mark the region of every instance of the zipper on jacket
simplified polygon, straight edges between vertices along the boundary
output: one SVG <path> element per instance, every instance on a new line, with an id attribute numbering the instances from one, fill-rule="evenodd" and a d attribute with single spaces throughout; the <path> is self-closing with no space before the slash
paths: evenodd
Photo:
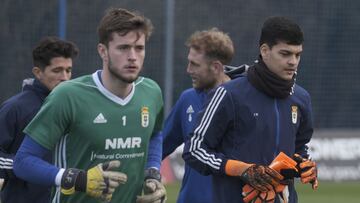
<path id="1" fill-rule="evenodd" d="M 275 116 L 275 120 L 276 124 L 275 122 L 276 127 L 275 138 L 276 138 L 275 143 L 274 158 L 276 157 L 279 152 L 278 153 L 279 149 L 280 135 L 280 118 L 279 111 L 277 103 L 278 103 L 276 98 L 275 100 L 274 98 L 274 104 Z"/>

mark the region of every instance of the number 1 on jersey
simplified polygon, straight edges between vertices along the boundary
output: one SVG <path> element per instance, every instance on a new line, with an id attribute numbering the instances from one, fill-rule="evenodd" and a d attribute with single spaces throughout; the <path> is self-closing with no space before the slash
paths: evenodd
<path id="1" fill-rule="evenodd" d="M 123 126 L 126 126 L 126 116 L 122 116 Z"/>

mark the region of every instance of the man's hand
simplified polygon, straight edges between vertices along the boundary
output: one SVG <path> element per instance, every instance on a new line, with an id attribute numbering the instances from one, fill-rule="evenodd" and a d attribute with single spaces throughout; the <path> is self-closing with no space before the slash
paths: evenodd
<path id="1" fill-rule="evenodd" d="M 262 192 L 266 192 L 272 190 L 279 185 L 283 177 L 277 172 L 267 166 L 257 165 L 256 166 L 255 164 L 251 166 L 240 176 L 243 180 L 254 188 Z"/>
<path id="2" fill-rule="evenodd" d="M 272 190 L 278 185 L 283 177 L 279 173 L 267 166 L 259 165 L 255 164 L 251 164 L 236 160 L 227 160 L 225 167 L 225 173 L 230 176 L 236 176 L 240 177 L 243 181 L 256 189 L 262 192 L 266 192 Z"/>
<path id="3" fill-rule="evenodd" d="M 166 197 L 166 192 L 165 188 L 161 182 L 161 177 L 160 173 L 157 169 L 153 168 L 148 168 L 150 169 L 145 170 L 145 179 L 143 188 L 144 194 L 140 196 L 137 197 L 136 202 L 137 203 L 165 203 Z"/>
<path id="4" fill-rule="evenodd" d="M 86 172 L 82 170 L 70 168 L 71 169 L 66 169 L 62 177 L 61 184 L 61 192 L 67 195 L 73 194 L 77 191 L 85 192 L 90 196 L 97 198 L 103 201 L 109 202 L 115 189 L 121 184 L 125 184 L 127 180 L 126 174 L 116 171 L 111 170 L 120 167 L 120 161 L 116 160 L 111 162 L 102 163 L 90 169 Z"/>
<path id="5" fill-rule="evenodd" d="M 140 196 L 137 197 L 136 203 L 164 203 L 166 198 L 166 192 L 165 188 L 162 183 L 155 179 L 147 179 L 144 184 L 144 189 L 143 187 L 144 193 L 144 195 Z"/>
<path id="6" fill-rule="evenodd" d="M 294 159 L 297 163 L 297 166 L 300 172 L 300 176 L 301 182 L 305 184 L 307 183 L 311 183 L 314 190 L 318 188 L 317 169 L 316 163 L 313 161 L 309 159 L 304 158 L 298 154 L 294 154 Z"/>
<path id="7" fill-rule="evenodd" d="M 243 188 L 242 194 L 244 198 L 243 199 L 244 202 L 247 203 L 251 202 L 252 203 L 262 203 L 266 202 L 266 203 L 270 202 L 274 202 L 276 194 L 277 193 L 273 190 L 270 190 L 266 192 L 261 192 L 259 191 L 247 184 Z"/>

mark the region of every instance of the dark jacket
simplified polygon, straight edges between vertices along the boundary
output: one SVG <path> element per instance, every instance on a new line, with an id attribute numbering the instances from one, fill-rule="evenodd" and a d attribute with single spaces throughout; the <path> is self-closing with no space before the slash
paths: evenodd
<path id="1" fill-rule="evenodd" d="M 196 116 L 203 106 L 207 96 L 207 92 L 196 90 L 193 87 L 183 92 L 167 118 L 162 132 L 163 140 L 163 158 L 167 157 L 171 153 L 188 139 L 196 121 Z M 200 174 L 185 163 L 185 170 L 180 191 L 178 196 L 177 203 L 208 203 L 212 201 L 212 184 L 210 176 L 204 176 Z M 244 76 L 248 65 L 242 65 L 238 67 L 227 66 L 223 67 L 225 72 L 231 79 Z"/>
<path id="2" fill-rule="evenodd" d="M 46 203 L 50 202 L 50 192 L 51 188 L 29 183 L 15 177 L 12 168 L 13 159 L 24 138 L 23 130 L 36 114 L 39 110 L 46 97 L 50 91 L 37 80 L 33 80 L 28 83 L 23 85 L 23 91 L 5 101 L 1 106 L 0 111 L 0 178 L 4 178 L 5 182 L 1 194 L 1 201 L 8 203 L 37 202 L 41 203 L 42 202 Z M 47 161 L 51 162 L 51 154 L 50 154 L 43 158 Z"/>
<path id="3" fill-rule="evenodd" d="M 254 163 L 264 165 L 269 165 L 279 152 L 283 152 L 292 157 L 295 152 L 307 157 L 307 148 L 306 144 L 310 141 L 313 132 L 312 119 L 312 113 L 310 97 L 307 91 L 296 84 L 294 94 L 284 99 L 279 99 L 270 97 L 258 90 L 248 81 L 248 77 L 241 77 L 231 81 L 216 89 L 208 102 L 207 106 L 202 112 L 194 129 L 194 134 L 190 139 L 186 141 L 183 157 L 188 164 L 203 174 L 213 174 L 213 188 L 214 202 L 238 203 L 243 202 L 241 194 L 244 182 L 237 178 L 225 175 L 225 164 L 228 159 L 238 160 L 249 163 Z M 293 185 L 289 185 L 289 203 L 297 202 L 297 196 Z"/>

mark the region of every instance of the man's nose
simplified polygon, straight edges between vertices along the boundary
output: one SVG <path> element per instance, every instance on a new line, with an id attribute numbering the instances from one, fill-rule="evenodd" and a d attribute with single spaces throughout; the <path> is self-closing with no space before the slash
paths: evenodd
<path id="1" fill-rule="evenodd" d="M 128 60 L 133 61 L 137 60 L 136 59 L 136 52 L 134 48 L 131 48 L 129 51 L 128 56 Z"/>
<path id="2" fill-rule="evenodd" d="M 65 70 L 61 72 L 60 79 L 61 81 L 65 81 L 70 80 L 71 76 L 71 72 Z"/>

